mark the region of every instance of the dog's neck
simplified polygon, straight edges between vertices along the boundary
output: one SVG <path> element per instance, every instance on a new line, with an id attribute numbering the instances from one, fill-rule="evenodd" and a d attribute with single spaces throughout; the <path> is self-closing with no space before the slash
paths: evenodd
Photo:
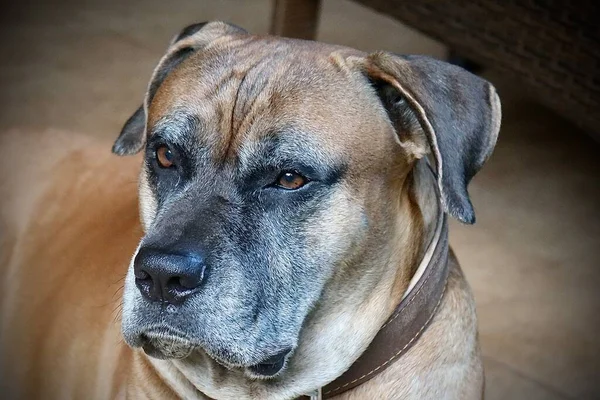
<path id="1" fill-rule="evenodd" d="M 164 387 L 183 398 L 203 398 L 203 393 L 210 398 L 241 398 L 282 399 L 293 398 L 325 385 L 338 377 L 363 353 L 380 328 L 387 320 L 401 300 L 433 234 L 438 212 L 438 203 L 433 176 L 424 160 L 418 162 L 403 182 L 402 198 L 398 200 L 397 220 L 387 243 L 391 248 L 363 258 L 360 262 L 347 267 L 356 271 L 367 270 L 368 264 L 370 273 L 361 275 L 350 285 L 342 279 L 333 279 L 323 292 L 322 300 L 308 318 L 295 354 L 282 378 L 262 381 L 250 380 L 239 370 L 228 370 L 200 352 L 182 360 L 171 360 L 163 361 L 150 358 L 146 360 L 145 375 L 153 373 L 166 383 Z M 372 290 L 353 290 L 351 285 L 367 286 Z M 373 269 L 374 263 L 381 268 Z M 139 357 L 147 357 L 140 352 Z M 388 258 L 382 259 L 383 253 Z"/>

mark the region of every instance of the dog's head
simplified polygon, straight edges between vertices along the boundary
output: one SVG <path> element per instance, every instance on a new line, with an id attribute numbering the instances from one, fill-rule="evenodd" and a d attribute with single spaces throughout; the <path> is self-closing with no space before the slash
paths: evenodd
<path id="1" fill-rule="evenodd" d="M 383 52 L 369 55 L 342 47 L 279 38 L 253 36 L 238 27 L 219 22 L 189 26 L 176 37 L 154 71 L 143 105 L 127 122 L 112 151 L 121 155 L 145 152 L 140 179 L 140 208 L 145 233 L 126 278 L 123 312 L 123 332 L 127 342 L 155 356 L 182 358 L 198 347 L 225 366 L 242 368 L 252 377 L 267 377 L 279 374 L 287 358 L 299 344 L 300 333 L 310 313 L 327 290 L 350 290 L 366 275 L 378 272 L 355 270 L 364 261 L 388 250 L 398 224 L 397 212 L 411 197 L 402 195 L 410 185 L 411 167 L 429 152 L 435 160 L 438 183 L 447 212 L 464 222 L 472 223 L 475 219 L 466 186 L 493 150 L 499 125 L 499 103 L 492 85 L 462 69 L 425 57 L 397 56 Z"/>

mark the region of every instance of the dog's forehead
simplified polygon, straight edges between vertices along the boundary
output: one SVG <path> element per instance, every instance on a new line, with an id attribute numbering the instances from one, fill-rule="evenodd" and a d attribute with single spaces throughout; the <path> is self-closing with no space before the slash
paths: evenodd
<path id="1" fill-rule="evenodd" d="M 382 145 L 390 138 L 380 138 L 372 133 L 390 128 L 386 116 L 364 76 L 346 65 L 346 57 L 361 53 L 343 47 L 312 42 L 285 39 L 249 37 L 245 39 L 226 41 L 191 56 L 168 76 L 159 89 L 150 107 L 148 125 L 151 131 L 156 122 L 183 115 L 197 119 L 203 128 L 198 134 L 200 139 L 213 145 L 220 157 L 239 152 L 244 144 L 282 133 L 294 132 L 308 136 L 306 143 L 316 144 L 331 152 L 348 152 L 348 147 L 367 146 L 364 150 Z"/>

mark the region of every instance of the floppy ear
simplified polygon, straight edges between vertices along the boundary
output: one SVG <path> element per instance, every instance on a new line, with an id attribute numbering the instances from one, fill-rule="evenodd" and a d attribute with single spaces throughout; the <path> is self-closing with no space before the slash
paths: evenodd
<path id="1" fill-rule="evenodd" d="M 196 51 L 205 47 L 214 40 L 225 35 L 248 34 L 245 30 L 237 26 L 219 21 L 207 22 L 190 25 L 183 29 L 171 42 L 166 53 L 159 62 L 152 75 L 143 103 L 126 122 L 112 148 L 113 153 L 120 155 L 131 155 L 139 152 L 144 146 L 146 139 L 146 122 L 147 110 L 159 88 L 170 72 Z"/>
<path id="2" fill-rule="evenodd" d="M 361 61 L 361 68 L 374 85 L 398 133 L 408 132 L 409 138 L 400 138 L 401 143 L 411 142 L 416 158 L 422 157 L 421 147 L 428 145 L 436 164 L 437 181 L 446 212 L 465 223 L 471 224 L 475 222 L 475 215 L 467 190 L 467 185 L 491 154 L 496 142 L 500 126 L 501 113 L 500 102 L 493 86 L 488 82 L 456 66 L 424 56 L 399 56 L 383 52 L 379 52 L 370 55 Z"/>

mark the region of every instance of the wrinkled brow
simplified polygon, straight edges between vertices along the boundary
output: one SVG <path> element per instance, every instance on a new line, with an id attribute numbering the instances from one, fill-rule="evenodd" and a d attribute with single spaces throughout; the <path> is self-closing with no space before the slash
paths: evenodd
<path id="1" fill-rule="evenodd" d="M 150 141 L 154 136 L 166 142 L 176 144 L 185 148 L 189 148 L 197 146 L 198 137 L 197 132 L 204 128 L 204 124 L 198 116 L 190 114 L 181 110 L 177 110 L 161 118 L 152 128 L 148 135 Z"/>
<path id="2" fill-rule="evenodd" d="M 344 168 L 344 164 L 327 153 L 314 137 L 304 132 L 300 132 L 294 128 L 288 127 L 275 132 L 270 132 L 255 140 L 242 144 L 238 155 L 239 171 L 244 174 L 250 174 L 254 171 L 264 169 L 311 169 L 318 175 L 324 178 L 332 174 L 339 174 Z"/>

